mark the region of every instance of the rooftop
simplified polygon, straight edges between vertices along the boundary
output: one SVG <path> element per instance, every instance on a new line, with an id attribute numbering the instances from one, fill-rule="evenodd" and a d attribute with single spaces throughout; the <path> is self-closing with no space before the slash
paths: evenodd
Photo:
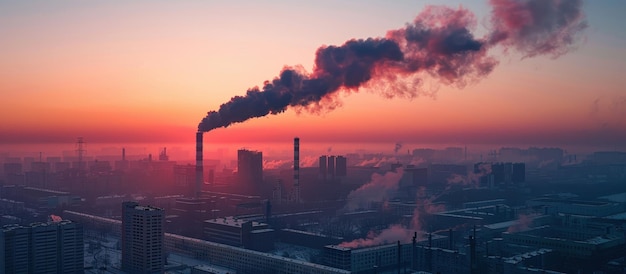
<path id="1" fill-rule="evenodd" d="M 204 223 L 216 224 L 225 226 L 240 227 L 245 223 L 250 221 L 244 220 L 246 219 L 241 219 L 230 216 L 231 217 L 228 217 L 212 219 L 205 220 Z M 253 227 L 263 225 L 262 223 L 256 222 L 251 222 Z"/>
<path id="2" fill-rule="evenodd" d="M 606 202 L 592 201 L 572 200 L 561 199 L 549 198 L 538 198 L 538 199 L 531 200 L 534 201 L 554 203 L 572 204 L 590 206 L 600 206 L 607 205 L 610 204 Z"/>

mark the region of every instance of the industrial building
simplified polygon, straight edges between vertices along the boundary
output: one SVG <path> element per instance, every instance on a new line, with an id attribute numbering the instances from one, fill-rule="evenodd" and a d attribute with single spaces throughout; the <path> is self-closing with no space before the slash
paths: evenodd
<path id="1" fill-rule="evenodd" d="M 449 246 L 450 241 L 448 237 L 429 233 L 429 237 L 418 241 L 416 235 L 412 243 L 400 243 L 400 242 L 388 244 L 355 248 L 351 248 L 340 245 L 329 245 L 324 247 L 323 254 L 324 261 L 327 265 L 351 271 L 351 273 L 362 273 L 383 272 L 395 270 L 400 272 L 410 270 L 427 270 L 431 273 L 469 273 L 470 265 L 470 258 L 467 253 L 452 249 L 445 248 L 442 246 Z"/>
<path id="2" fill-rule="evenodd" d="M 568 199 L 563 199 L 547 197 L 543 197 L 541 198 L 534 199 L 526 201 L 526 205 L 532 207 L 543 207 L 547 213 L 558 213 L 580 215 L 598 217 L 602 217 L 623 212 L 623 206 L 618 203 L 606 201 L 591 201 Z"/>
<path id="3" fill-rule="evenodd" d="M 269 229 L 267 224 L 230 217 L 223 218 L 204 220 L 204 235 L 206 240 L 213 242 L 219 243 L 261 251 L 267 251 L 274 248 L 274 239 L 275 237 L 273 229 Z"/>

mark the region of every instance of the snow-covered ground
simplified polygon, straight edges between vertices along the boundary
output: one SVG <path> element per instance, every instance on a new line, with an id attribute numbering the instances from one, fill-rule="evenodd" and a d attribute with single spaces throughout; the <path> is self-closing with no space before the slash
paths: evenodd
<path id="1" fill-rule="evenodd" d="M 126 273 L 121 270 L 121 246 L 120 239 L 111 235 L 96 234 L 91 231 L 85 231 L 85 236 L 84 240 L 85 246 L 85 253 L 84 260 L 86 269 L 84 273 Z M 222 269 L 222 267 L 210 265 L 209 262 L 188 257 L 178 254 L 168 253 L 167 257 L 166 273 L 187 274 L 191 273 L 191 268 L 198 266 L 208 266 L 217 269 Z"/>
<path id="2" fill-rule="evenodd" d="M 321 251 L 301 246 L 297 246 L 283 243 L 276 242 L 275 245 L 275 249 L 269 253 L 298 260 L 309 262 L 314 262 L 316 256 L 320 255 Z"/>

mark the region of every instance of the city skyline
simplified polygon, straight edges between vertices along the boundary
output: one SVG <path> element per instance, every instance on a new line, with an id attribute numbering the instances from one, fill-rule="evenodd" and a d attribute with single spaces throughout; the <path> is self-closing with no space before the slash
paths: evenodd
<path id="1" fill-rule="evenodd" d="M 94 143 L 155 142 L 191 143 L 197 124 L 207 111 L 216 110 L 232 97 L 245 95 L 246 90 L 276 77 L 284 66 L 301 66 L 311 73 L 316 50 L 323 45 L 342 45 L 346 40 L 384 36 L 390 30 L 402 28 L 425 9 L 425 1 L 390 3 L 381 1 L 301 3 L 273 2 L 262 4 L 239 2 L 227 4 L 192 2 L 174 4 L 167 2 L 95 2 L 69 2 L 63 5 L 44 3 L 2 3 L 0 22 L 10 28 L 0 29 L 0 34 L 11 39 L 0 45 L 1 71 L 5 76 L 0 82 L 5 104 L 1 110 L 0 142 L 10 144 L 71 142 L 79 135 Z M 283 113 L 250 120 L 205 134 L 208 142 L 277 142 L 298 136 L 309 142 L 392 142 L 450 144 L 507 144 L 626 147 L 625 98 L 620 87 L 626 86 L 626 80 L 619 76 L 626 63 L 621 50 L 626 43 L 626 37 L 617 23 L 619 7 L 626 4 L 618 1 L 595 2 L 585 1 L 582 6 L 588 26 L 570 50 L 557 58 L 551 55 L 526 58 L 521 54 L 498 47 L 488 53 L 500 63 L 485 77 L 471 80 L 465 87 L 448 86 L 428 76 L 413 99 L 381 97 L 373 87 L 338 94 L 340 107 L 318 113 L 289 108 Z M 461 5 L 476 15 L 475 35 L 480 38 L 488 31 L 489 5 L 487 0 Z M 442 4 L 458 10 L 460 1 L 447 1 Z"/>

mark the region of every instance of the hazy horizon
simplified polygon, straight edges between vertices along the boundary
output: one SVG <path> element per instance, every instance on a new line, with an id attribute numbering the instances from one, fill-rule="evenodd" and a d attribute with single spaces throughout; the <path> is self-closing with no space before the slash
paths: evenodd
<path id="1" fill-rule="evenodd" d="M 0 2 L 0 24 L 12 27 L 0 29 L 0 34 L 7 39 L 0 46 L 0 87 L 3 103 L 0 113 L 0 144 L 66 143 L 81 135 L 93 143 L 162 143 L 192 142 L 198 124 L 208 111 L 218 110 L 222 104 L 277 77 L 285 66 L 315 74 L 316 51 L 330 45 L 342 45 L 347 41 L 396 35 L 418 16 L 427 16 L 431 8 L 423 2 L 351 1 L 338 4 L 331 1 L 246 3 L 77 1 L 61 5 L 44 2 L 33 5 L 26 2 Z M 366 83 L 359 88 L 343 88 L 312 105 L 295 107 L 204 134 L 206 142 L 281 142 L 294 136 L 331 144 L 339 142 L 380 143 L 407 142 L 449 144 L 534 144 L 538 146 L 604 147 L 622 149 L 626 148 L 626 99 L 623 92 L 626 79 L 620 75 L 626 62 L 622 53 L 626 40 L 623 29 L 613 21 L 626 6 L 622 1 L 587 1 L 582 4 L 583 22 L 587 27 L 578 32 L 574 26 L 566 26 L 573 36 L 562 37 L 565 45 L 549 44 L 553 49 L 533 52 L 504 43 L 489 48 L 467 58 L 494 69 L 480 74 L 481 66 L 460 67 L 455 77 L 435 71 L 423 71 L 405 80 Z M 491 31 L 489 2 L 439 1 L 465 20 L 477 43 L 485 43 L 484 36 Z M 402 93 L 389 93 L 402 88 Z"/>

